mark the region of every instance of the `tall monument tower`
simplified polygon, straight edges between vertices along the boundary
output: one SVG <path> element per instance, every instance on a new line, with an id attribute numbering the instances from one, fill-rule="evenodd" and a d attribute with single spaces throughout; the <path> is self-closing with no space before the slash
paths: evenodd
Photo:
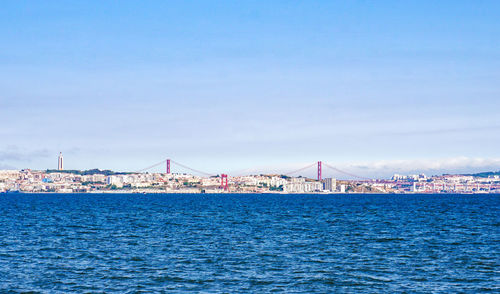
<path id="1" fill-rule="evenodd" d="M 58 159 L 58 170 L 63 170 L 63 159 L 62 152 L 60 152 Z"/>

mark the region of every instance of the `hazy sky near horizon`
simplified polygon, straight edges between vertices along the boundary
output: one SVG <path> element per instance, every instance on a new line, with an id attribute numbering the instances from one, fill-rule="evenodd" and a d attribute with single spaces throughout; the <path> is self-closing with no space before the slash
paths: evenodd
<path id="1" fill-rule="evenodd" d="M 214 173 L 253 170 L 293 169 L 320 160 L 366 176 L 387 176 L 395 172 L 461 172 L 500 169 L 500 1 L 54 1 L 2 1 L 0 18 L 0 168 L 56 168 L 58 151 L 63 152 L 67 169 L 101 168 L 134 171 L 169 157 L 192 167 Z"/>

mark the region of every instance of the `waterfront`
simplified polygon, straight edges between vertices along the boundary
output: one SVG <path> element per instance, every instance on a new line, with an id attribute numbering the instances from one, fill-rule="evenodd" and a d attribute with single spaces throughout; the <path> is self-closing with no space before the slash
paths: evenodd
<path id="1" fill-rule="evenodd" d="M 73 292 L 156 292 L 160 291 L 225 292 L 352 292 L 356 293 L 419 292 L 498 292 L 500 288 L 500 195 L 296 195 L 242 194 L 196 195 L 158 194 L 154 195 L 110 194 L 5 194 L 0 196 L 0 291 Z"/>
<path id="2" fill-rule="evenodd" d="M 31 170 L 0 170 L 0 192 L 49 193 L 158 193 L 240 193 L 288 193 L 293 194 L 316 193 L 446 193 L 460 194 L 475 193 L 488 193 L 495 194 L 500 192 L 500 172 L 488 172 L 466 175 L 454 174 L 428 177 L 424 174 L 404 175 L 395 174 L 391 179 L 342 180 L 333 178 L 323 178 L 321 171 L 322 162 L 317 162 L 318 172 L 316 179 L 299 176 L 292 176 L 272 174 L 233 176 L 223 174 L 212 176 L 200 176 L 182 173 L 151 173 L 145 173 L 113 172 L 109 170 L 88 170 L 84 171 L 74 170 L 41 171 Z"/>

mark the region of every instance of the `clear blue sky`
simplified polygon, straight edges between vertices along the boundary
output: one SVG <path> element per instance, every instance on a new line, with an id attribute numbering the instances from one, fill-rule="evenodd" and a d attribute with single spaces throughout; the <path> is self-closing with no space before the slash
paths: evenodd
<path id="1" fill-rule="evenodd" d="M 0 168 L 56 168 L 58 151 L 63 151 L 67 169 L 104 168 L 118 170 L 136 170 L 168 157 L 199 169 L 215 173 L 245 169 L 295 168 L 319 160 L 366 175 L 386 176 L 396 172 L 420 171 L 430 173 L 500 169 L 500 1 L 122 1 L 18 1 L 1 1 L 0 18 Z"/>

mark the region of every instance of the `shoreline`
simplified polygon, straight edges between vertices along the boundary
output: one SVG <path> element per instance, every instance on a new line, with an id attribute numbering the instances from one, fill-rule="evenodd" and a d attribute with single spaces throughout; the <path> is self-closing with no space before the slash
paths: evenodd
<path id="1" fill-rule="evenodd" d="M 398 193 L 368 192 L 360 192 L 340 193 L 338 192 L 332 193 L 314 192 L 298 193 L 270 192 L 233 192 L 207 193 L 185 192 L 179 191 L 180 192 L 151 191 L 146 192 L 120 191 L 119 192 L 113 191 L 103 191 L 81 192 L 47 192 L 9 191 L 4 192 L 0 192 L 0 195 L 32 194 L 45 194 L 49 195 L 54 194 L 63 194 L 68 195 L 77 194 L 81 195 L 86 194 L 90 195 L 95 194 L 133 194 L 142 195 L 169 194 L 203 195 L 220 195 L 224 194 L 233 195 L 253 195 L 251 194 L 260 195 L 500 195 L 500 193 L 488 193 L 484 192 L 468 193 L 444 193 L 436 192 L 438 193 L 415 192 Z"/>

